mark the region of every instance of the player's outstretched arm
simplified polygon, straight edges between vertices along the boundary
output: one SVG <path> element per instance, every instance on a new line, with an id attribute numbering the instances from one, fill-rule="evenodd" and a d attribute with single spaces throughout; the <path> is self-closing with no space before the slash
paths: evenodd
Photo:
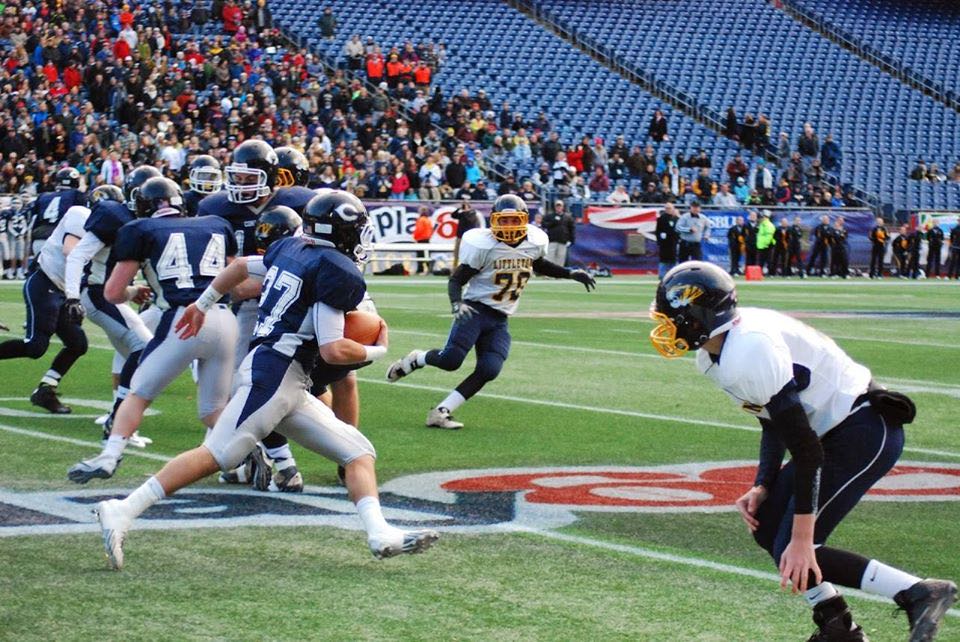
<path id="1" fill-rule="evenodd" d="M 332 365 L 350 365 L 366 362 L 371 362 L 381 358 L 386 355 L 389 341 L 387 324 L 381 319 L 380 324 L 380 331 L 376 344 L 372 346 L 366 346 L 343 336 L 344 322 L 344 315 L 342 311 L 318 302 L 314 306 L 313 314 L 320 354 L 324 361 Z"/>
<path id="2" fill-rule="evenodd" d="M 185 340 L 197 335 L 202 328 L 205 318 L 206 312 L 222 298 L 226 292 L 231 290 L 247 279 L 249 275 L 246 256 L 232 261 L 223 271 L 218 274 L 207 288 L 196 301 L 187 307 L 175 326 L 175 331 L 181 340 Z"/>
<path id="3" fill-rule="evenodd" d="M 587 271 L 580 269 L 571 270 L 551 262 L 543 258 L 538 258 L 532 265 L 536 274 L 554 278 L 569 279 L 574 280 L 584 285 L 588 292 L 596 288 L 596 284 L 595 280 Z"/>

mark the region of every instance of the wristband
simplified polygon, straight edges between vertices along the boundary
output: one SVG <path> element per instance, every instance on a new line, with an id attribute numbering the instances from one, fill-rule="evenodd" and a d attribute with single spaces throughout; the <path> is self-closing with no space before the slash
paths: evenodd
<path id="1" fill-rule="evenodd" d="M 195 303 L 196 307 L 202 312 L 205 313 L 222 298 L 223 294 L 217 291 L 211 284 L 200 296 Z"/>
<path id="2" fill-rule="evenodd" d="M 375 361 L 387 355 L 387 347 L 383 346 L 364 346 L 366 354 L 364 361 Z"/>

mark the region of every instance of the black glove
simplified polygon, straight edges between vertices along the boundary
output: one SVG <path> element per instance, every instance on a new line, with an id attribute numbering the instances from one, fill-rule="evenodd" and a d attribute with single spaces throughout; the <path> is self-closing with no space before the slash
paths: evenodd
<path id="1" fill-rule="evenodd" d="M 85 316 L 85 311 L 83 306 L 79 299 L 67 299 L 64 305 L 68 321 L 75 324 L 80 324 L 83 320 Z"/>
<path id="2" fill-rule="evenodd" d="M 587 272 L 581 269 L 571 270 L 569 278 L 570 278 L 584 285 L 588 292 L 596 288 L 596 280 Z"/>

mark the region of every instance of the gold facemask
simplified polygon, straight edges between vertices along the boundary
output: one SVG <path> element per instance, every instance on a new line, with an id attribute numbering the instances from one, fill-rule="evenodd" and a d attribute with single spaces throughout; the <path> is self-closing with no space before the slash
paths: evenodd
<path id="1" fill-rule="evenodd" d="M 650 318 L 656 323 L 649 336 L 652 344 L 659 354 L 668 359 L 681 358 L 689 349 L 689 345 L 686 340 L 676 337 L 677 329 L 675 323 L 663 313 L 651 311 Z"/>
<path id="2" fill-rule="evenodd" d="M 496 212 L 492 213 L 490 226 L 493 236 L 499 241 L 509 244 L 516 243 L 523 240 L 527 235 L 528 213 L 520 211 L 508 211 Z M 506 225 L 501 219 L 509 217 L 511 218 L 516 217 L 519 219 L 519 223 Z"/>
<path id="3" fill-rule="evenodd" d="M 295 182 L 293 174 L 289 169 L 283 168 L 279 168 L 277 171 L 277 175 L 275 183 L 275 187 L 290 187 L 295 185 Z"/>

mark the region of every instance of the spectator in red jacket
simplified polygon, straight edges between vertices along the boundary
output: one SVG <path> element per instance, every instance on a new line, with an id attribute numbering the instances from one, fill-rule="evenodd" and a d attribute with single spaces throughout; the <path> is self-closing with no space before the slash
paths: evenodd
<path id="1" fill-rule="evenodd" d="M 71 60 L 71 61 L 63 73 L 63 81 L 68 91 L 80 86 L 82 82 L 82 75 L 76 66 L 75 62 Z"/>
<path id="2" fill-rule="evenodd" d="M 582 144 L 577 144 L 574 148 L 567 153 L 566 159 L 568 164 L 575 170 L 577 174 L 581 174 L 583 171 L 583 160 L 584 150 Z"/>
<path id="3" fill-rule="evenodd" d="M 588 185 L 591 192 L 598 193 L 604 193 L 609 191 L 610 187 L 610 182 L 603 167 L 598 165 L 595 169 L 594 173 Z"/>
<path id="4" fill-rule="evenodd" d="M 726 171 L 729 177 L 731 184 L 736 184 L 738 178 L 742 178 L 746 179 L 749 172 L 749 168 L 743 160 L 741 154 L 738 153 L 726 166 Z"/>
<path id="5" fill-rule="evenodd" d="M 373 84 L 379 84 L 384 78 L 385 65 L 383 55 L 378 51 L 375 52 L 367 56 L 366 65 L 367 80 Z"/>
<path id="6" fill-rule="evenodd" d="M 388 62 L 386 64 L 386 82 L 391 89 L 396 89 L 399 83 L 403 69 L 403 64 L 396 53 L 390 53 Z"/>
<path id="7" fill-rule="evenodd" d="M 237 32 L 243 20 L 243 12 L 241 8 L 231 0 L 227 0 L 222 13 L 222 17 L 225 31 L 229 34 L 233 34 Z"/>

